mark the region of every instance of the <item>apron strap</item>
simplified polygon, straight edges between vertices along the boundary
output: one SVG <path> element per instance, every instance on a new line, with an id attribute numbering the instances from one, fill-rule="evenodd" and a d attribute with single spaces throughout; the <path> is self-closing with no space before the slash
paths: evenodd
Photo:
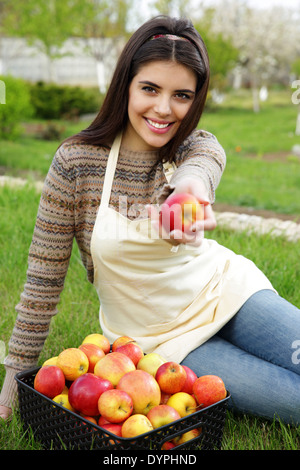
<path id="1" fill-rule="evenodd" d="M 164 173 L 168 183 L 169 183 L 172 176 L 177 167 L 176 166 L 174 162 L 170 163 L 169 162 L 165 162 L 164 164 L 163 162 Z"/>
<path id="2" fill-rule="evenodd" d="M 105 175 L 103 188 L 102 193 L 100 207 L 103 208 L 107 208 L 109 204 L 110 197 L 113 180 L 117 163 L 122 137 L 122 133 L 117 135 L 114 141 L 110 151 L 107 163 Z"/>

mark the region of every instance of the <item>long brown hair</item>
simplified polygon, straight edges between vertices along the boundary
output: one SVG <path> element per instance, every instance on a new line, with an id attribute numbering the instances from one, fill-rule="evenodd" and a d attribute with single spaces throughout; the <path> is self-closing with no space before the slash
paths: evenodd
<path id="1" fill-rule="evenodd" d="M 88 144 L 107 146 L 111 144 L 118 133 L 125 131 L 128 121 L 128 99 L 130 83 L 141 67 L 147 63 L 154 61 L 175 61 L 193 70 L 197 77 L 197 85 L 196 94 L 191 107 L 182 122 L 174 138 L 160 149 L 160 157 L 164 160 L 172 161 L 178 147 L 183 141 L 197 126 L 203 111 L 205 104 L 209 82 L 209 60 L 205 45 L 200 35 L 189 20 L 182 18 L 173 18 L 166 16 L 158 16 L 144 23 L 131 37 L 125 46 L 119 58 L 106 96 L 98 114 L 90 126 L 70 139 L 76 139 Z M 151 41 L 152 35 L 169 34 L 186 38 L 189 41 L 181 40 L 175 41 L 164 36 Z"/>

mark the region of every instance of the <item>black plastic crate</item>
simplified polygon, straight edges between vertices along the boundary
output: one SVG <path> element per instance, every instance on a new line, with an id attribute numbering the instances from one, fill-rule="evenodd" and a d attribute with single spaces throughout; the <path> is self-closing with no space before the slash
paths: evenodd
<path id="1" fill-rule="evenodd" d="M 161 427 L 133 438 L 123 438 L 109 432 L 56 403 L 35 390 L 33 386 L 34 379 L 39 367 L 27 371 L 18 373 L 15 377 L 18 387 L 18 394 L 21 418 L 25 427 L 31 427 L 37 441 L 41 443 L 45 449 L 51 449 L 110 450 L 161 450 L 163 443 L 192 429 L 201 428 L 202 432 L 199 436 L 185 443 L 175 447 L 174 450 L 220 450 L 226 416 L 227 404 L 230 395 L 228 391 L 225 399 L 204 409 L 195 412 L 170 424 Z"/>

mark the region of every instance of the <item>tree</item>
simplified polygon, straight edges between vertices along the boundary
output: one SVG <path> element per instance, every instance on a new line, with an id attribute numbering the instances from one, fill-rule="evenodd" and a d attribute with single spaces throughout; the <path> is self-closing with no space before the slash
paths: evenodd
<path id="1" fill-rule="evenodd" d="M 132 12 L 133 0 L 116 0 L 112 1 L 100 0 L 54 0 L 13 0 L 3 0 L 4 7 L 3 20 L 3 28 L 8 36 L 21 37 L 26 39 L 29 44 L 33 45 L 48 57 L 49 71 L 49 81 L 55 81 L 54 70 L 54 60 L 63 56 L 62 47 L 66 40 L 72 37 L 84 39 L 86 46 L 86 51 L 96 59 L 100 90 L 104 92 L 103 73 L 103 58 L 108 54 L 112 54 L 112 40 L 117 47 L 120 40 L 128 34 L 127 27 L 129 16 Z"/>
<path id="2" fill-rule="evenodd" d="M 3 30 L 8 36 L 25 38 L 30 45 L 34 45 L 37 49 L 45 54 L 48 59 L 48 69 L 49 81 L 54 81 L 54 76 L 53 61 L 62 56 L 60 49 L 66 39 L 77 34 L 79 18 L 81 17 L 83 9 L 82 4 L 77 0 L 50 0 L 46 1 L 42 0 L 15 0 L 11 2 L 7 0 L 2 1 L 3 11 L 2 24 Z"/>
<path id="3" fill-rule="evenodd" d="M 112 53 L 112 48 L 116 49 L 116 55 L 118 55 L 122 46 L 124 41 L 130 33 L 128 30 L 129 21 L 133 15 L 133 0 L 113 0 L 115 2 L 103 0 L 86 0 L 83 14 L 79 21 L 79 37 L 84 39 L 87 53 L 91 54 L 95 58 L 97 65 L 98 84 L 101 92 L 105 92 L 107 83 L 104 67 L 104 57 Z"/>
<path id="4" fill-rule="evenodd" d="M 259 88 L 263 85 L 268 86 L 271 82 L 282 80 L 282 77 L 289 77 L 290 69 L 296 51 L 295 44 L 299 43 L 299 21 L 289 9 L 277 7 L 267 9 L 260 9 L 248 8 L 245 1 L 224 0 L 214 8 L 211 24 L 212 31 L 222 34 L 224 38 L 230 38 L 233 44 L 239 51 L 239 60 L 241 68 L 243 69 L 252 90 L 254 111 L 259 112 Z"/>

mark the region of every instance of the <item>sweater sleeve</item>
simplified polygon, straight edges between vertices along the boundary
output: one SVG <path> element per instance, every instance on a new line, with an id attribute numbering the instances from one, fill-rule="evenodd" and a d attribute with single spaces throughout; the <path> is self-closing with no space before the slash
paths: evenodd
<path id="1" fill-rule="evenodd" d="M 48 334 L 51 319 L 57 312 L 57 307 L 67 271 L 71 254 L 75 229 L 74 225 L 74 208 L 75 176 L 66 157 L 66 150 L 62 146 L 56 153 L 45 181 L 41 196 L 34 230 L 29 252 L 27 274 L 23 292 L 16 307 L 17 316 L 8 347 L 8 354 L 5 360 L 6 376 L 0 397 L 0 404 L 8 406 L 14 401 L 15 387 L 12 382 L 15 372 L 33 367 L 37 364 L 38 358 Z"/>
<path id="2" fill-rule="evenodd" d="M 215 200 L 215 192 L 225 168 L 226 162 L 226 155 L 224 150 L 214 135 L 204 130 L 195 130 L 182 144 L 179 148 L 175 157 L 175 163 L 177 167 L 168 185 L 165 185 L 159 196 L 158 200 L 160 204 L 173 190 L 177 183 L 186 177 L 192 177 L 201 179 L 208 191 L 209 199 L 212 204 Z"/>

